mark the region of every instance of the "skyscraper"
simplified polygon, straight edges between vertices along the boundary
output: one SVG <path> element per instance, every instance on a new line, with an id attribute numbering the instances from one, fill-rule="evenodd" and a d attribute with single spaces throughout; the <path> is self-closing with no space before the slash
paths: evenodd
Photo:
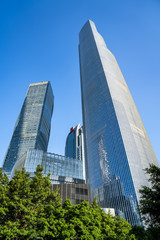
<path id="1" fill-rule="evenodd" d="M 83 127 L 79 126 L 81 125 L 79 124 L 75 127 L 73 127 L 71 128 L 66 140 L 65 151 L 65 156 L 80 160 L 83 162 L 83 175 L 85 179 L 85 165 L 84 148 L 84 140 L 83 131 Z"/>
<path id="2" fill-rule="evenodd" d="M 85 156 L 87 168 L 87 181 L 90 185 L 91 189 L 92 198 L 97 195 L 100 203 L 104 207 L 114 207 L 117 212 L 121 211 L 131 224 L 140 224 L 140 217 L 137 212 L 136 209 L 140 196 L 139 191 L 142 185 L 149 185 L 147 177 L 144 170 L 151 163 L 158 165 L 157 161 L 148 137 L 136 107 L 123 76 L 114 56 L 107 47 L 102 37 L 97 31 L 94 23 L 89 20 L 82 28 L 79 35 L 79 49 L 80 63 L 81 85 L 83 120 L 85 143 Z"/>
<path id="3" fill-rule="evenodd" d="M 50 133 L 51 123 L 51 119 L 53 111 L 53 106 L 54 98 L 50 82 L 42 82 L 38 83 L 30 84 L 30 85 L 17 121 L 15 125 L 14 131 L 5 157 L 3 165 L 3 171 L 5 171 L 9 176 L 15 163 L 23 153 L 30 149 L 37 149 L 47 151 L 48 144 Z"/>

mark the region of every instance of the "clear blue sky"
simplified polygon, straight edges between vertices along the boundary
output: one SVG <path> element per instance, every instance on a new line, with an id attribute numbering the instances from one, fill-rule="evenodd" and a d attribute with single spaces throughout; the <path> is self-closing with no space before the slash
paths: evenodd
<path id="1" fill-rule="evenodd" d="M 41 81 L 51 81 L 52 86 L 55 97 L 55 105 L 52 120 L 52 127 L 48 151 L 58 153 L 63 155 L 66 137 L 71 127 L 81 123 L 82 125 L 81 101 L 79 67 L 78 46 L 78 35 L 81 28 L 88 19 L 94 21 L 98 30 L 103 37 L 107 46 L 115 56 L 130 90 L 150 139 L 158 160 L 160 164 L 160 50 L 160 0 L 120 0 L 76 0 L 19 0 L 1 1 L 0 6 L 0 110 L 1 114 L 0 119 L 0 166 L 1 166 L 13 132 L 14 126 L 24 100 L 29 84 Z"/>

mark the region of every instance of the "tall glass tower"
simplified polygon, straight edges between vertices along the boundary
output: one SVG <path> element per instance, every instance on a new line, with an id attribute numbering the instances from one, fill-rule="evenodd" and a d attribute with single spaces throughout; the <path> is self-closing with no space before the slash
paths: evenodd
<path id="1" fill-rule="evenodd" d="M 83 159 L 84 151 L 83 134 L 83 127 L 79 126 L 81 125 L 79 124 L 75 127 L 73 127 L 71 128 L 66 140 L 65 151 L 65 156 L 81 160 Z"/>
<path id="2" fill-rule="evenodd" d="M 141 220 L 137 210 L 137 204 L 140 198 L 139 191 L 142 185 L 149 186 L 147 176 L 143 170 L 152 163 L 158 166 L 157 161 L 150 142 L 136 107 L 123 76 L 114 56 L 107 47 L 102 37 L 97 31 L 94 23 L 89 20 L 82 28 L 79 35 L 79 51 L 80 63 L 81 85 L 83 122 L 85 141 L 85 156 L 87 168 L 87 182 L 90 184 L 92 197 L 97 196 L 100 204 L 104 207 L 113 207 L 117 213 L 123 216 L 132 224 L 141 224 Z"/>
<path id="3" fill-rule="evenodd" d="M 83 127 L 79 126 L 81 125 L 79 124 L 75 127 L 73 127 L 71 128 L 66 140 L 65 151 L 65 156 L 68 157 L 73 158 L 79 160 L 81 160 L 83 164 L 83 175 L 85 179 L 85 164 L 84 147 L 84 140 Z"/>
<path id="4" fill-rule="evenodd" d="M 15 163 L 23 153 L 30 149 L 37 149 L 47 151 L 47 149 L 50 133 L 51 124 L 51 120 L 53 109 L 54 98 L 50 82 L 41 82 L 39 83 L 30 84 L 30 85 L 17 121 L 15 125 L 14 131 L 4 160 L 3 167 L 3 171 L 5 171 L 9 176 Z"/>

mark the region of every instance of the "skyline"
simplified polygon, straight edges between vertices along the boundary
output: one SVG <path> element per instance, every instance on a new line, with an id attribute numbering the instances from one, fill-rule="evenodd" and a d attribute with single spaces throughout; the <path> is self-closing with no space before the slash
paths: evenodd
<path id="1" fill-rule="evenodd" d="M 88 19 L 93 20 L 96 24 L 98 31 L 101 32 L 108 47 L 112 51 L 118 62 L 137 107 L 151 142 L 159 163 L 160 163 L 159 134 L 159 122 L 160 112 L 159 108 L 160 98 L 158 97 L 160 86 L 159 80 L 160 70 L 158 67 L 160 52 L 159 46 L 160 34 L 159 26 L 160 20 L 158 13 L 160 9 L 160 4 L 156 1 L 143 1 L 139 3 L 136 1 L 129 3 L 122 1 L 125 5 L 121 6 L 116 0 L 111 3 L 102 2 L 101 7 L 96 0 L 90 9 L 91 1 L 74 4 L 72 0 L 68 5 L 64 1 L 62 10 L 61 3 L 54 3 L 50 1 L 44 4 L 42 0 L 35 3 L 25 1 L 19 5 L 20 1 L 12 2 L 8 1 L 1 4 L 1 19 L 0 28 L 2 37 L 0 41 L 0 46 L 1 54 L 0 58 L 1 66 L 0 72 L 1 82 L 1 92 L 0 96 L 2 117 L 1 116 L 0 161 L 1 167 L 14 129 L 14 126 L 24 100 L 29 84 L 44 81 L 51 81 L 53 91 L 55 98 L 55 107 L 53 113 L 50 139 L 48 151 L 63 155 L 65 150 L 65 141 L 70 128 L 80 123 L 82 126 L 82 118 L 78 50 L 78 35 L 81 28 Z"/>

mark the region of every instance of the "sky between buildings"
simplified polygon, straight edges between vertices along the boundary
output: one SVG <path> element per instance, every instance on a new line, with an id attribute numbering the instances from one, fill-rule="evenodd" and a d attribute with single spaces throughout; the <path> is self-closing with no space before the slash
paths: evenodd
<path id="1" fill-rule="evenodd" d="M 16 120 L 21 109 L 29 84 L 42 81 L 50 81 L 52 85 L 55 98 L 50 140 L 49 144 L 48 151 L 64 155 L 64 150 L 66 137 L 71 127 L 82 123 L 81 98 L 78 47 L 78 34 L 85 22 L 90 18 L 95 24 L 98 31 L 103 37 L 109 50 L 114 54 L 133 97 L 145 127 L 158 160 L 160 164 L 160 143 L 159 139 L 160 131 L 160 126 L 159 122 L 160 116 L 160 0 L 111 0 L 66 0 L 18 0 L 0 1 L 0 110 L 1 114 L 0 121 L 0 166 L 1 166 L 11 138 Z"/>

